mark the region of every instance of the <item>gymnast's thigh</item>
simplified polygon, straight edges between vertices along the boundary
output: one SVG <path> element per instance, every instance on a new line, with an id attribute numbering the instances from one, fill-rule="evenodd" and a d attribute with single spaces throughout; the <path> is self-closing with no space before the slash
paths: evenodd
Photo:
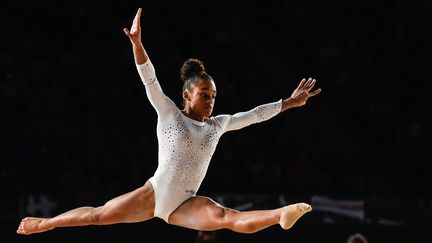
<path id="1" fill-rule="evenodd" d="M 145 221 L 154 217 L 155 199 L 154 191 L 151 184 L 148 180 L 143 186 L 136 189 L 132 191 L 117 197 L 107 202 L 102 208 L 102 215 L 108 218 L 121 218 L 123 223 L 124 222 L 128 223 Z"/>

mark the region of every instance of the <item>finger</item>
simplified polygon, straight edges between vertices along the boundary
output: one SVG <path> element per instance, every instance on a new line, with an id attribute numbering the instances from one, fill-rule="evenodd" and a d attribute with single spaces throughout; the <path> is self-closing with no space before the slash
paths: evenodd
<path id="1" fill-rule="evenodd" d="M 314 80 L 313 78 L 310 84 L 310 87 L 313 87 L 316 82 L 315 78 Z"/>
<path id="2" fill-rule="evenodd" d="M 312 83 L 312 78 L 309 78 L 306 82 L 304 86 L 304 88 L 306 88 L 307 89 L 310 85 L 311 81 Z"/>
<path id="3" fill-rule="evenodd" d="M 132 24 L 131 30 L 133 30 L 137 23 L 138 13 L 140 11 L 137 11 L 136 15 L 134 17 Z"/>
<path id="4" fill-rule="evenodd" d="M 139 8 L 137 14 L 137 28 L 141 27 L 140 26 L 141 18 L 142 8 Z"/>
<path id="5" fill-rule="evenodd" d="M 306 88 L 306 89 L 308 93 L 313 87 L 315 85 L 316 81 L 317 80 L 313 79 L 312 80 Z"/>
<path id="6" fill-rule="evenodd" d="M 299 84 L 297 88 L 297 89 L 301 89 L 303 86 L 306 80 L 306 79 L 303 78 Z"/>
<path id="7" fill-rule="evenodd" d="M 123 28 L 124 33 L 129 37 L 130 37 L 130 32 L 127 28 Z"/>
<path id="8" fill-rule="evenodd" d="M 318 89 L 310 93 L 309 94 L 310 97 L 314 96 L 321 92 L 321 89 Z"/>
<path id="9" fill-rule="evenodd" d="M 138 9 L 133 21 L 133 26 L 136 28 L 138 28 L 140 23 L 141 9 L 140 7 L 139 9 Z"/>

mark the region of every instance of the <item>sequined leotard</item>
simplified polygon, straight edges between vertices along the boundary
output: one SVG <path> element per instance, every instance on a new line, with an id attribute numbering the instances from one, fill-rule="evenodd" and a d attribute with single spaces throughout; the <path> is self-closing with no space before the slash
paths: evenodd
<path id="1" fill-rule="evenodd" d="M 281 109 L 281 100 L 259 106 L 251 110 L 230 115 L 223 115 L 207 118 L 202 122 L 194 120 L 184 115 L 178 108 L 173 101 L 164 94 L 158 81 L 151 61 L 147 60 L 145 64 L 137 65 L 138 72 L 145 86 L 147 95 L 158 116 L 157 128 L 158 148 L 158 167 L 153 176 L 149 179 L 155 191 L 155 210 L 154 215 L 168 222 L 169 215 L 186 200 L 195 196 L 203 180 L 219 139 L 225 132 L 242 128 L 249 125 L 267 120 L 278 114 Z"/>

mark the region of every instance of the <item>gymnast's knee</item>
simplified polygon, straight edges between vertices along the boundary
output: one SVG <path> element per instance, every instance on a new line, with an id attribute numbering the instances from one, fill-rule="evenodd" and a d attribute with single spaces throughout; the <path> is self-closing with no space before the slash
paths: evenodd
<path id="1" fill-rule="evenodd" d="M 90 224 L 97 225 L 101 223 L 102 221 L 102 215 L 103 207 L 97 207 L 92 209 L 87 216 L 87 218 Z"/>

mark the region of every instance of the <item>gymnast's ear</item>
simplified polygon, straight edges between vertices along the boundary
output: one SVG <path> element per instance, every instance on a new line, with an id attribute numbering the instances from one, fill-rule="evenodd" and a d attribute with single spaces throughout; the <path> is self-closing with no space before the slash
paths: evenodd
<path id="1" fill-rule="evenodd" d="M 187 101 L 190 101 L 191 99 L 191 95 L 188 89 L 185 89 L 183 92 L 183 99 Z"/>

